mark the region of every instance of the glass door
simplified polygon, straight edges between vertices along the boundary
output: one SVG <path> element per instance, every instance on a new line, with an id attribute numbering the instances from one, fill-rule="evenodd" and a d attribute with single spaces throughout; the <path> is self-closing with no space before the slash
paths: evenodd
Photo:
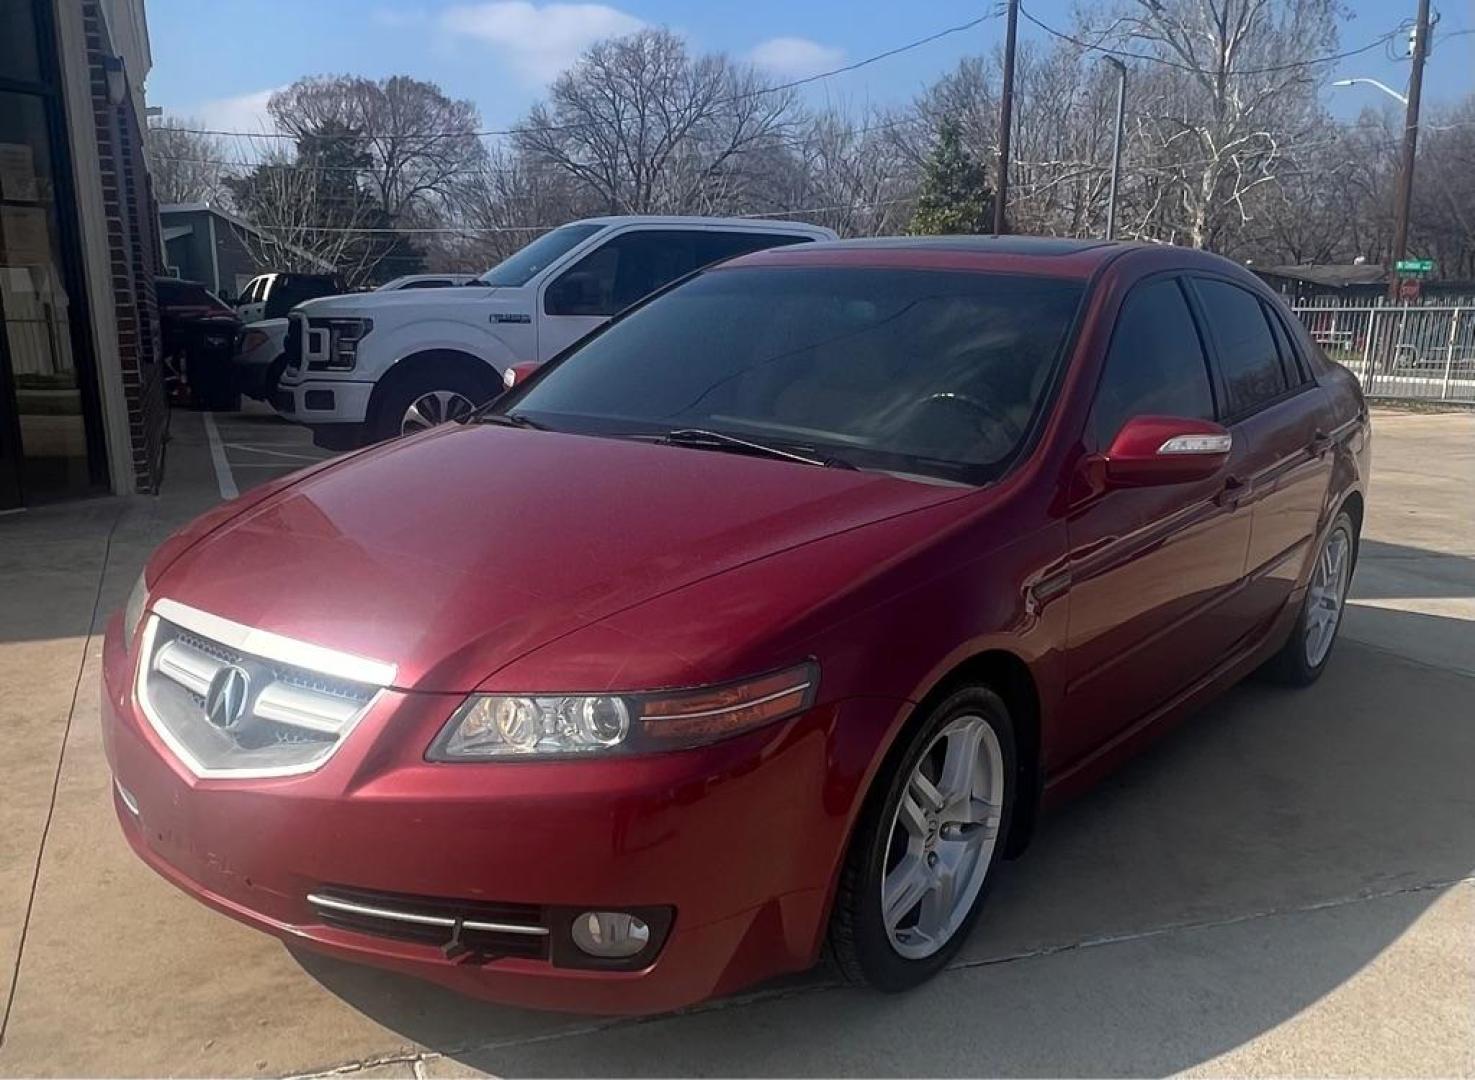
<path id="1" fill-rule="evenodd" d="M 6 62 L 0 73 L 0 505 L 35 502 L 97 490 L 100 478 L 100 428 L 83 305 L 74 205 L 55 71 L 54 44 L 44 6 L 26 0 L 0 3 L 0 54 Z"/>

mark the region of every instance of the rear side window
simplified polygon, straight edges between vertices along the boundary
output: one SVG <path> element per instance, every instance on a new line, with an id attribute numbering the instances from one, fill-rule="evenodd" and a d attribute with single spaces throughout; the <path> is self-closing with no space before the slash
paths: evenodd
<path id="1" fill-rule="evenodd" d="M 756 251 L 808 242 L 808 237 L 787 234 L 710 231 L 694 234 L 693 244 L 694 269 Z"/>
<path id="2" fill-rule="evenodd" d="M 1129 418 L 1139 415 L 1160 415 L 1198 419 L 1213 419 L 1214 405 L 1204 351 L 1179 282 L 1173 279 L 1162 279 L 1137 286 L 1127 297 L 1115 327 L 1088 430 L 1096 451 L 1107 448 Z"/>
<path id="3" fill-rule="evenodd" d="M 1227 399 L 1225 412 L 1230 418 L 1245 415 L 1284 393 L 1289 385 L 1281 365 L 1280 355 L 1258 298 L 1249 292 L 1229 283 L 1198 278 L 1194 283 L 1216 349 Z"/>
<path id="4" fill-rule="evenodd" d="M 1289 386 L 1297 386 L 1306 381 L 1308 376 L 1305 366 L 1288 337 L 1283 323 L 1270 308 L 1262 302 L 1262 309 L 1271 328 L 1281 360 L 1283 371 Z"/>

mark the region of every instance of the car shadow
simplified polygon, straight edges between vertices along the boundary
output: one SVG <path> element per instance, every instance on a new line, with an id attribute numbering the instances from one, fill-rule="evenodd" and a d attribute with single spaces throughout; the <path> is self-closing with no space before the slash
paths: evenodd
<path id="1" fill-rule="evenodd" d="M 556 1016 L 480 1003 L 408 978 L 302 953 L 297 960 L 316 981 L 378 1022 L 423 1046 L 485 1072 L 538 1075 L 863 1074 L 1119 1075 L 1164 1073 L 1197 1066 L 1283 1023 L 1354 977 L 1475 866 L 1475 787 L 1468 778 L 1475 751 L 1472 679 L 1344 639 L 1316 687 L 1296 692 L 1248 680 L 1196 715 L 1091 792 L 1043 821 L 1029 851 L 998 873 L 987 911 L 949 972 L 905 996 L 886 996 L 837 986 L 826 969 L 671 1016 L 637 1021 Z M 1387 612 L 1443 625 L 1438 632 L 1468 634 L 1475 648 L 1475 622 Z"/>

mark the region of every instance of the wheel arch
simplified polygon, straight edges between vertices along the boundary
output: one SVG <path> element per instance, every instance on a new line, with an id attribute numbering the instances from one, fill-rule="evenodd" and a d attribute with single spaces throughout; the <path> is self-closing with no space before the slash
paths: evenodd
<path id="1" fill-rule="evenodd" d="M 1042 729 L 1042 704 L 1038 678 L 1026 660 L 1014 650 L 992 646 L 959 661 L 936 677 L 917 697 L 917 701 L 891 735 L 880 764 L 869 779 L 862 803 L 871 799 L 895 765 L 895 757 L 905 744 L 905 735 L 950 695 L 962 687 L 984 685 L 1002 697 L 1014 722 L 1017 759 L 1016 782 L 1020 785 L 1004 853 L 1008 857 L 1018 856 L 1027 847 L 1037 821 L 1043 786 Z"/>
<path id="2" fill-rule="evenodd" d="M 425 349 L 410 353 L 396 360 L 381 375 L 375 383 L 365 416 L 371 425 L 377 424 L 380 410 L 387 395 L 402 382 L 432 368 L 458 370 L 497 382 L 502 370 L 496 364 L 474 353 L 462 349 L 441 347 Z"/>

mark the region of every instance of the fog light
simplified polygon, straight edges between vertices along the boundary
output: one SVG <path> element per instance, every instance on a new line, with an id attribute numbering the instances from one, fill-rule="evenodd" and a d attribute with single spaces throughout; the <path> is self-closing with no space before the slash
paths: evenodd
<path id="1" fill-rule="evenodd" d="M 619 959 L 632 957 L 646 947 L 650 939 L 650 929 L 646 922 L 631 914 L 619 912 L 592 912 L 584 912 L 575 918 L 571 927 L 571 935 L 576 946 L 588 955 L 602 958 Z"/>

